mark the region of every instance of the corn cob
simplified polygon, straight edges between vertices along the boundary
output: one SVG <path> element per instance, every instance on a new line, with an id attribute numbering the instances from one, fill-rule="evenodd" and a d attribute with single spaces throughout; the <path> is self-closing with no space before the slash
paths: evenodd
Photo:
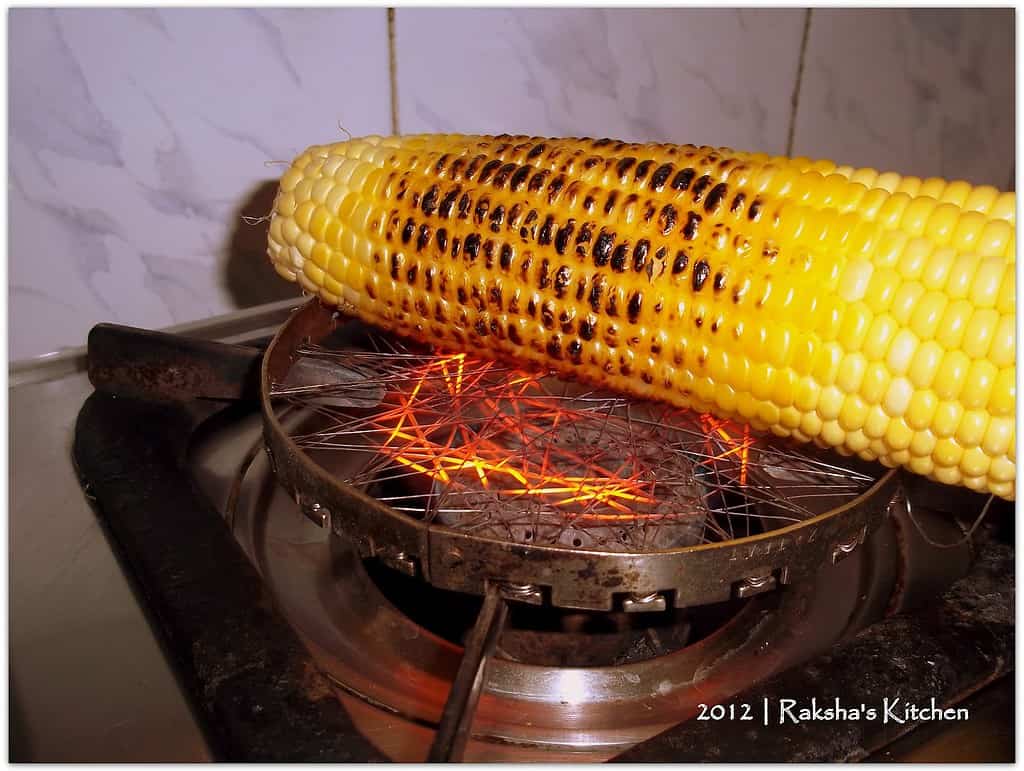
<path id="1" fill-rule="evenodd" d="M 530 362 L 628 393 L 708 412 L 953 484 L 1013 500 L 1015 480 L 1015 195 L 959 182 L 905 177 L 800 158 L 792 159 L 706 147 L 629 144 L 607 140 L 469 136 L 372 137 L 310 148 L 283 174 L 270 223 L 268 254 L 280 275 L 368 322 L 439 346 Z"/>

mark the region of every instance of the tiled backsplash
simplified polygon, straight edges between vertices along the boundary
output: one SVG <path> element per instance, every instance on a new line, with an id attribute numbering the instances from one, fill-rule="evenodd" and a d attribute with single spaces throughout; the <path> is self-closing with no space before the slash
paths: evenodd
<path id="1" fill-rule="evenodd" d="M 383 9 L 252 10 L 188 9 L 15 9 L 9 13 L 9 218 L 10 354 L 16 359 L 83 343 L 89 326 L 103 320 L 157 328 L 296 293 L 270 270 L 263 255 L 265 226 L 253 221 L 269 211 L 280 166 L 308 145 L 353 134 L 390 133 L 392 109 L 387 12 Z M 585 9 L 447 9 L 397 9 L 394 43 L 398 122 L 401 131 L 516 132 L 703 143 L 784 153 L 792 135 L 792 152 L 917 174 L 960 177 L 1005 187 L 1011 182 L 1014 141 L 1014 22 L 1012 10 L 820 10 Z"/>

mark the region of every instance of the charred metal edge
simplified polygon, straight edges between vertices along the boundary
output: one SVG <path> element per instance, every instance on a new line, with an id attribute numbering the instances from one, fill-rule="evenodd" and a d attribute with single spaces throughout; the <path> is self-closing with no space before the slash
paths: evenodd
<path id="1" fill-rule="evenodd" d="M 933 606 L 918 613 L 885 619 L 827 653 L 770 679 L 729 701 L 736 711 L 752 704 L 752 720 L 688 721 L 619 755 L 613 762 L 806 762 L 863 760 L 922 724 L 921 720 L 884 724 L 881 711 L 878 717 L 821 722 L 778 720 L 781 699 L 794 699 L 798 708 L 810 706 L 814 697 L 819 707 L 868 705 L 878 708 L 887 699 L 899 698 L 902 705 L 930 706 L 932 698 L 940 709 L 958 704 L 984 687 L 1008 675 L 1014 668 L 1014 549 L 1004 543 L 987 543 L 968 575 L 954 584 Z M 769 706 L 769 725 L 763 719 L 765 699 Z M 895 714 L 905 714 L 897 704 Z"/>
<path id="2" fill-rule="evenodd" d="M 155 401 L 185 401 L 199 399 L 256 401 L 258 397 L 259 367 L 263 351 L 257 348 L 196 339 L 165 333 L 111 324 L 97 324 L 90 332 L 88 338 L 88 373 L 90 381 L 98 391 Z"/>
<path id="3" fill-rule="evenodd" d="M 185 464 L 189 435 L 205 415 L 190 406 L 157 404 L 95 392 L 87 399 L 78 417 L 72 455 L 84 487 L 135 582 L 187 688 L 218 759 L 238 761 L 386 761 L 358 731 L 313 664 L 311 657 L 273 604 L 260 579 L 215 508 L 197 488 Z"/>
<path id="4" fill-rule="evenodd" d="M 270 343 L 261 368 L 261 394 L 265 444 L 278 480 L 306 510 L 312 511 L 338 534 L 353 539 L 363 557 L 377 557 L 440 588 L 484 595 L 488 580 L 527 585 L 558 607 L 607 611 L 627 597 L 656 598 L 679 607 L 701 605 L 749 595 L 813 576 L 822 565 L 845 558 L 885 521 L 900 489 L 898 472 L 890 470 L 858 498 L 828 512 L 784 528 L 728 542 L 639 554 L 508 543 L 413 519 L 334 478 L 303 453 L 278 421 L 271 396 L 273 384 L 282 382 L 297 358 L 301 344 L 320 341 L 353 321 L 313 299 L 293 314 Z"/>

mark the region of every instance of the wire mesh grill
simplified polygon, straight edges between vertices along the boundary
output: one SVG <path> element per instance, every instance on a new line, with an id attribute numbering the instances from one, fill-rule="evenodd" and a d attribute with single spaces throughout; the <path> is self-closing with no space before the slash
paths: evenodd
<path id="1" fill-rule="evenodd" d="M 358 457 L 343 479 L 407 515 L 482 536 L 516 542 L 624 552 L 643 552 L 731 540 L 800 521 L 861 495 L 878 476 L 835 463 L 811 449 L 794 449 L 736 423 L 677 408 L 634 400 L 568 383 L 546 373 L 530 372 L 461 354 L 415 351 L 388 337 L 371 337 L 364 344 L 339 347 L 301 346 L 287 379 L 273 387 L 274 401 L 309 414 L 292 433 L 297 445 L 312 454 L 335 451 Z"/>

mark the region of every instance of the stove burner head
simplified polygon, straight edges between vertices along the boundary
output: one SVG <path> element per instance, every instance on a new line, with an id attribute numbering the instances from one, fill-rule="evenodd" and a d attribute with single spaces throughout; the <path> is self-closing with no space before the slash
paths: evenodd
<path id="1" fill-rule="evenodd" d="M 483 595 L 488 584 L 500 583 L 507 598 L 579 609 L 637 611 L 718 602 L 767 590 L 808 575 L 852 551 L 881 520 L 895 489 L 895 476 L 877 465 L 840 460 L 804 447 L 795 449 L 738 424 L 659 404 L 639 402 L 485 360 L 415 348 L 332 313 L 314 302 L 299 310 L 281 330 L 263 360 L 262 391 L 265 437 L 280 480 L 316 522 L 355 542 L 362 557 L 373 557 L 442 588 Z"/>
<path id="2" fill-rule="evenodd" d="M 518 543 L 625 552 L 647 552 L 730 540 L 815 516 L 815 510 L 804 503 L 809 496 L 855 497 L 869 487 L 874 478 L 849 469 L 840 469 L 803 453 L 781 450 L 745 426 L 670 407 L 632 401 L 548 377 L 457 354 L 416 353 L 385 339 L 371 339 L 374 350 L 306 345 L 298 350 L 301 366 L 274 392 L 300 406 L 317 405 L 317 417 L 293 437 L 307 450 L 335 449 L 362 456 L 363 462 L 343 479 L 400 512 L 475 535 Z M 776 509 L 767 525 L 755 504 L 771 499 Z"/>

